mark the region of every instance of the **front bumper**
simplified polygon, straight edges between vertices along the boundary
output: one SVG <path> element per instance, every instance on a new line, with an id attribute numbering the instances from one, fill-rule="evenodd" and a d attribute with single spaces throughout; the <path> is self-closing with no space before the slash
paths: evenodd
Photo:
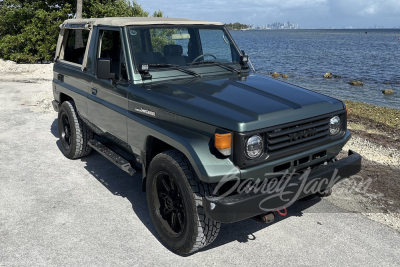
<path id="1" fill-rule="evenodd" d="M 320 166 L 310 171 L 290 176 L 282 177 L 274 183 L 270 180 L 264 187 L 260 187 L 261 183 L 255 186 L 260 189 L 257 193 L 256 189 L 246 193 L 244 190 L 246 181 L 242 181 L 237 188 L 237 194 L 232 195 L 225 197 L 216 197 L 206 196 L 203 200 L 203 207 L 208 217 L 216 221 L 224 223 L 230 223 L 239 221 L 281 208 L 290 206 L 294 202 L 309 195 L 324 191 L 333 187 L 333 185 L 344 179 L 356 174 L 361 170 L 361 156 L 350 150 L 347 157 L 335 162 L 325 165 Z"/>

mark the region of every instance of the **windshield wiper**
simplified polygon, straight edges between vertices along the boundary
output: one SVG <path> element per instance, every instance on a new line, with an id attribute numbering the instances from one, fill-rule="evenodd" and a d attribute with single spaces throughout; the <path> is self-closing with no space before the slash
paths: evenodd
<path id="1" fill-rule="evenodd" d="M 149 64 L 149 67 L 165 67 L 170 68 L 181 71 L 188 74 L 193 75 L 197 77 L 203 78 L 202 77 L 202 75 L 195 72 L 194 71 L 182 68 L 177 65 L 169 64 Z"/>
<path id="2" fill-rule="evenodd" d="M 241 73 L 241 71 L 235 68 L 224 64 L 219 62 L 213 61 L 200 61 L 202 62 L 188 63 L 188 65 L 194 65 L 209 64 L 213 64 L 226 69 L 239 74 Z"/>

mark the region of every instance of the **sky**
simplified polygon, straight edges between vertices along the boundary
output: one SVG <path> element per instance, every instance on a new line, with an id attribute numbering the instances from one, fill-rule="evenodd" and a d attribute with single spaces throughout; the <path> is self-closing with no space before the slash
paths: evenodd
<path id="1" fill-rule="evenodd" d="M 212 0 L 138 0 L 137 2 L 147 11 L 151 14 L 156 10 L 160 10 L 164 12 L 164 16 L 182 18 L 196 19 L 223 22 L 223 23 L 238 22 L 245 24 L 264 24 L 278 22 L 297 22 L 301 28 L 329 28 L 334 27 L 338 28 L 349 27 L 373 27 L 376 25 L 382 27 L 400 27 L 400 0 L 280 0 Z"/>

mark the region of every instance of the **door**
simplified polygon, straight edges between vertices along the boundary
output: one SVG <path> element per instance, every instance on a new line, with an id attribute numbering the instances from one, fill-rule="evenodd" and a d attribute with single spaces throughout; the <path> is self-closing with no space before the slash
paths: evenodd
<path id="1" fill-rule="evenodd" d="M 97 36 L 97 47 L 94 65 L 96 70 L 96 65 L 97 59 L 102 58 L 111 59 L 111 72 L 115 74 L 115 81 L 92 77 L 92 81 L 90 84 L 88 100 L 88 114 L 91 122 L 104 133 L 105 137 L 113 139 L 116 137 L 121 140 L 127 142 L 127 117 L 126 117 L 128 106 L 127 92 L 128 84 L 125 66 L 125 57 L 123 51 L 123 46 L 121 40 L 120 29 L 115 29 L 99 28 Z"/>

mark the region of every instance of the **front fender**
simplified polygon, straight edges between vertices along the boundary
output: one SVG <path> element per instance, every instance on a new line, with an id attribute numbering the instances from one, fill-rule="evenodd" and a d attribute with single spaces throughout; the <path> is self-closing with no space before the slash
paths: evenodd
<path id="1" fill-rule="evenodd" d="M 219 157 L 219 155 L 214 155 L 212 151 L 212 144 L 209 137 L 194 131 L 166 122 L 158 120 L 131 112 L 128 112 L 128 143 L 147 152 L 146 142 L 147 138 L 151 136 L 160 140 L 179 150 L 188 158 L 200 180 L 209 183 L 217 183 L 227 174 L 236 176 L 240 179 L 240 170 L 227 158 Z"/>

